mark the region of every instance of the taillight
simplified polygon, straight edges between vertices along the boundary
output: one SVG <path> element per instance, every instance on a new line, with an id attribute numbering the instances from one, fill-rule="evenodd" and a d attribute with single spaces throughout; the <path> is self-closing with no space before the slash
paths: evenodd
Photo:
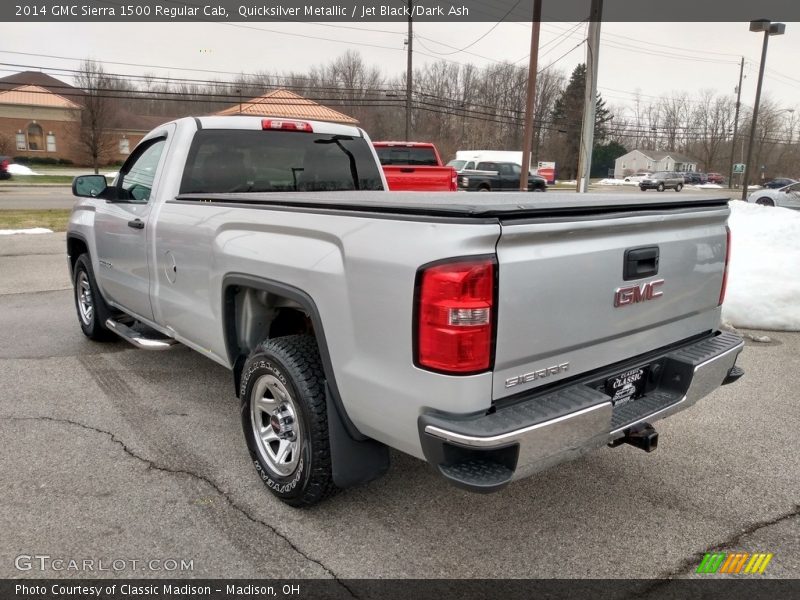
<path id="1" fill-rule="evenodd" d="M 312 133 L 313 129 L 310 123 L 303 121 L 291 120 L 262 119 L 262 129 L 265 130 L 271 129 L 276 130 L 283 130 L 307 132 Z"/>
<path id="2" fill-rule="evenodd" d="M 719 299 L 718 306 L 722 305 L 724 301 L 726 292 L 731 246 L 731 235 L 730 228 L 726 225 L 726 243 L 725 264 L 721 289 Z"/>
<path id="3" fill-rule="evenodd" d="M 455 374 L 471 374 L 487 370 L 491 367 L 494 339 L 494 308 L 496 261 L 494 257 L 458 259 L 445 263 L 423 268 L 418 276 L 417 314 L 416 364 L 421 367 L 441 372 Z"/>

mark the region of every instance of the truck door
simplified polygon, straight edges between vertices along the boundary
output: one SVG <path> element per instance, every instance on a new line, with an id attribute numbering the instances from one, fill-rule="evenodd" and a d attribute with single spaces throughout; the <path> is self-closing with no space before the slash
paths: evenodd
<path id="1" fill-rule="evenodd" d="M 500 188 L 503 190 L 515 189 L 518 185 L 519 175 L 517 175 L 517 180 L 515 185 L 512 165 L 508 163 L 501 163 L 499 166 L 499 170 Z"/>
<path id="2" fill-rule="evenodd" d="M 114 199 L 98 204 L 95 216 L 96 243 L 99 265 L 97 275 L 101 288 L 107 298 L 137 316 L 152 320 L 153 312 L 150 300 L 150 283 L 148 257 L 149 219 L 160 173 L 159 166 L 166 154 L 167 138 L 166 134 L 162 137 L 155 137 L 139 145 L 120 170 L 115 186 Z"/>

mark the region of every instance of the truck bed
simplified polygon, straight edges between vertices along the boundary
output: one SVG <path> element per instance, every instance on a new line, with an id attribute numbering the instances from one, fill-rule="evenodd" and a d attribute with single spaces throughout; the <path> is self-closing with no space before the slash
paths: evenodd
<path id="1" fill-rule="evenodd" d="M 343 211 L 445 218 L 470 219 L 497 221 L 570 215 L 574 216 L 664 210 L 675 208 L 696 208 L 720 206 L 728 203 L 729 198 L 685 195 L 666 195 L 642 197 L 625 194 L 595 194 L 559 193 L 544 197 L 523 192 L 489 192 L 478 195 L 452 194 L 431 194 L 418 192 L 394 192 L 390 194 L 378 191 L 349 192 L 310 192 L 247 193 L 227 194 L 186 194 L 178 196 L 171 202 L 274 207 L 318 211 Z"/>

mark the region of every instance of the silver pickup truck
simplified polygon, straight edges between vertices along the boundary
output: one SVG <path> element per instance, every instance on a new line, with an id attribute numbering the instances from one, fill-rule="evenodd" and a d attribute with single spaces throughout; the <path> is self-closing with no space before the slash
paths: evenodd
<path id="1" fill-rule="evenodd" d="M 381 168 L 366 134 L 358 128 L 317 122 L 243 117 L 184 118 L 156 128 L 136 147 L 111 185 L 99 175 L 77 176 L 72 187 L 78 199 L 68 224 L 67 247 L 79 323 L 85 335 L 96 341 L 119 336 L 146 350 L 161 350 L 179 342 L 233 371 L 246 443 L 258 474 L 277 497 L 294 506 L 311 505 L 338 490 L 374 479 L 389 469 L 389 447 L 428 461 L 446 480 L 469 490 L 485 492 L 601 446 L 628 443 L 650 452 L 658 443 L 652 422 L 681 410 L 743 374 L 735 364 L 744 342 L 718 329 L 730 248 L 727 199 L 602 194 L 598 195 L 489 193 L 475 196 L 386 192 Z"/>

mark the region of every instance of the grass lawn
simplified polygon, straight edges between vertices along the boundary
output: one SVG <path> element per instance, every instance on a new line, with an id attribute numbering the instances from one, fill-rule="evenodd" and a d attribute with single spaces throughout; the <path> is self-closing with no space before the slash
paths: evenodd
<path id="1" fill-rule="evenodd" d="M 21 175 L 15 175 L 9 179 L 0 181 L 0 185 L 31 185 L 47 183 L 50 184 L 60 184 L 71 185 L 74 176 L 69 175 L 29 175 L 25 176 Z"/>
<path id="2" fill-rule="evenodd" d="M 56 231 L 65 231 L 71 211 L 70 209 L 42 209 L 38 210 L 0 210 L 0 229 L 24 229 L 38 227 L 46 228 Z"/>

